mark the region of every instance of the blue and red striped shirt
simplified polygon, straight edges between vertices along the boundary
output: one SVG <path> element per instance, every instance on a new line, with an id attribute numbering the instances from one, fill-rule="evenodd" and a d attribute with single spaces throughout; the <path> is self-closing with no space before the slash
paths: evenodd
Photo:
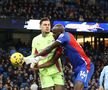
<path id="1" fill-rule="evenodd" d="M 57 40 L 55 40 L 59 42 L 63 45 L 64 49 L 64 52 L 65 54 L 69 59 L 74 69 L 75 69 L 80 66 L 84 64 L 88 67 L 87 68 L 88 72 L 90 69 L 90 64 L 91 60 L 90 59 L 85 53 L 83 49 L 80 45 L 81 44 L 77 43 L 76 39 L 74 37 L 71 33 L 67 32 L 63 32 L 65 33 L 60 34 Z"/>

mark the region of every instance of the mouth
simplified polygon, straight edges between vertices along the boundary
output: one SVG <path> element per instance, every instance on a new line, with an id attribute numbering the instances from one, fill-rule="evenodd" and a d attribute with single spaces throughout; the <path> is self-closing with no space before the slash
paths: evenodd
<path id="1" fill-rule="evenodd" d="M 45 30 L 49 32 L 51 30 L 47 29 Z"/>

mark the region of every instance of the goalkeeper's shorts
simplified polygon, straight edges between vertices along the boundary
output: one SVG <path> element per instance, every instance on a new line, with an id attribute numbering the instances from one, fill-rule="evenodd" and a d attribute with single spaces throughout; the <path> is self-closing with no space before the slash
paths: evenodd
<path id="1" fill-rule="evenodd" d="M 47 88 L 52 87 L 56 85 L 64 85 L 64 77 L 62 72 L 60 72 L 55 74 L 49 75 L 42 75 L 40 74 L 41 87 L 43 88 Z"/>

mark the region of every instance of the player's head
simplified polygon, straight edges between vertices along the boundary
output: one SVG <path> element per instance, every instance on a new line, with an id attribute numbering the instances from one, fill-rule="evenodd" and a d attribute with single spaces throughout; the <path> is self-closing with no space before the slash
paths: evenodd
<path id="1" fill-rule="evenodd" d="M 49 33 L 51 28 L 51 24 L 49 18 L 45 17 L 46 18 L 42 18 L 40 21 L 40 24 L 41 32 Z"/>
<path id="2" fill-rule="evenodd" d="M 56 24 L 52 29 L 53 35 L 56 40 L 60 34 L 64 32 L 65 32 L 64 26 L 61 24 Z"/>

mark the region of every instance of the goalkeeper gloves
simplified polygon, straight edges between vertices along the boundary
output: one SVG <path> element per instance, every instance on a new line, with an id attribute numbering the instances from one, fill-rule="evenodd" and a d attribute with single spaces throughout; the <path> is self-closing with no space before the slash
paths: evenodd
<path id="1" fill-rule="evenodd" d="M 34 68 L 35 64 L 39 61 L 45 57 L 40 56 L 36 56 L 38 57 L 32 58 L 24 57 L 24 60 L 26 64 L 30 64 L 30 68 Z"/>

